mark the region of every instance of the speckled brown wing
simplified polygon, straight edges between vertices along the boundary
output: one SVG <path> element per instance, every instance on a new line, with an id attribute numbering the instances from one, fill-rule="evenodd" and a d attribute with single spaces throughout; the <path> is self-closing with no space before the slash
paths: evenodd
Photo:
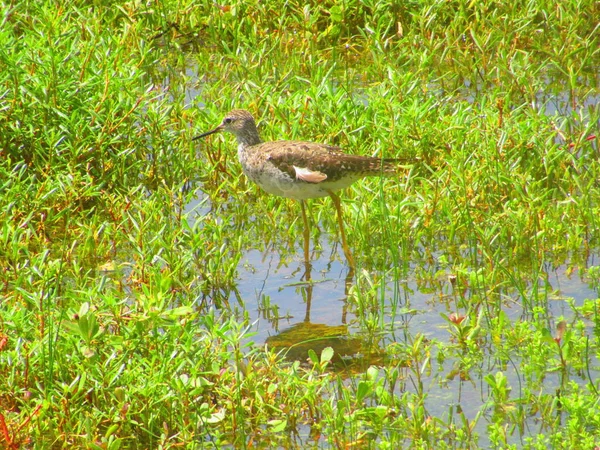
<path id="1" fill-rule="evenodd" d="M 384 159 L 382 168 L 382 160 L 379 158 L 355 155 L 349 155 L 342 152 L 339 147 L 308 142 L 290 141 L 278 141 L 261 144 L 261 151 L 267 155 L 266 160 L 271 163 L 278 169 L 286 173 L 292 178 L 296 178 L 296 168 L 304 168 L 327 175 L 327 181 L 336 181 L 350 174 L 362 176 L 375 175 L 394 172 L 399 161 L 392 159 Z"/>

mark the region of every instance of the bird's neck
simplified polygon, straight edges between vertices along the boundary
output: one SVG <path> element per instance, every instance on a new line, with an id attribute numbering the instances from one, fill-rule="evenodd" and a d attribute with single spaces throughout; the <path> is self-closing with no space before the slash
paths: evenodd
<path id="1" fill-rule="evenodd" d="M 238 146 L 243 147 L 250 147 L 261 143 L 262 141 L 257 130 L 254 126 L 253 128 L 248 128 L 243 130 L 243 132 L 237 134 L 237 138 Z"/>

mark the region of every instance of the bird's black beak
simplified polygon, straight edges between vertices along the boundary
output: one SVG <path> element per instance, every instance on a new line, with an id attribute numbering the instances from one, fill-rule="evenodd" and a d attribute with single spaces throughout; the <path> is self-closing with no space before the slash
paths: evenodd
<path id="1" fill-rule="evenodd" d="M 212 130 L 201 134 L 192 138 L 193 142 L 194 141 L 199 139 L 210 135 L 221 131 L 222 129 L 222 127 L 220 126 Z"/>

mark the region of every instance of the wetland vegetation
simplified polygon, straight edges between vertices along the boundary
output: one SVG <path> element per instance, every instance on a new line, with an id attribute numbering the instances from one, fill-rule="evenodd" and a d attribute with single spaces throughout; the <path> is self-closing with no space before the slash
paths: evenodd
<path id="1" fill-rule="evenodd" d="M 156 2 L 24 1 L 3 2 L 0 58 L 0 446 L 4 448 L 381 448 L 598 448 L 600 444 L 600 262 L 599 70 L 600 66 L 599 4 L 592 0 L 566 2 L 450 1 L 200 2 L 169 0 Z M 348 153 L 416 159 L 397 177 L 363 180 L 341 193 L 348 240 L 357 263 L 350 271 L 340 247 L 334 208 L 329 199 L 311 201 L 312 235 L 310 278 L 306 276 L 302 248 L 303 225 L 298 203 L 265 194 L 245 179 L 238 164 L 234 139 L 227 135 L 194 142 L 190 138 L 220 123 L 224 111 L 246 108 L 258 119 L 264 140 L 299 139 L 339 145 Z"/>

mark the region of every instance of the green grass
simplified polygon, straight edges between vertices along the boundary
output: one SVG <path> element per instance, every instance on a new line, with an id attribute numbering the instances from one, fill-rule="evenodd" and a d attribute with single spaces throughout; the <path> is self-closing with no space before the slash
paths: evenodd
<path id="1" fill-rule="evenodd" d="M 599 445 L 598 366 L 600 329 L 597 253 L 599 248 L 598 75 L 600 60 L 597 5 L 590 0 L 562 2 L 533 1 L 519 7 L 509 2 L 327 2 L 323 4 L 268 2 L 198 3 L 168 0 L 160 3 L 22 2 L 2 5 L 0 74 L 0 446 L 8 448 L 274 448 L 479 448 L 592 448 Z M 231 136 L 193 143 L 190 137 L 219 123 L 225 110 L 246 107 L 260 120 L 263 139 L 306 139 L 339 145 L 351 153 L 420 159 L 400 177 L 357 183 L 343 194 L 349 241 L 359 266 L 345 288 L 344 313 L 352 318 L 349 325 L 302 332 L 300 362 L 278 356 L 253 339 L 254 299 L 245 294 L 241 270 L 254 271 L 250 250 L 277 255 L 278 268 L 289 267 L 291 283 L 300 281 L 302 226 L 297 203 L 265 195 L 242 176 Z M 325 266 L 323 277 L 331 276 L 328 241 L 337 242 L 332 204 L 328 199 L 311 202 L 316 266 Z M 581 300 L 566 295 L 550 281 L 554 271 L 563 271 L 595 295 Z M 308 351 L 303 345 L 327 334 L 343 348 L 356 347 L 364 355 L 351 361 L 317 343 Z M 264 296 L 260 313 L 285 328 L 277 300 Z M 319 284 L 297 286 L 297 302 L 308 302 Z M 184 213 L 200 188 L 203 194 L 199 216 Z"/>

